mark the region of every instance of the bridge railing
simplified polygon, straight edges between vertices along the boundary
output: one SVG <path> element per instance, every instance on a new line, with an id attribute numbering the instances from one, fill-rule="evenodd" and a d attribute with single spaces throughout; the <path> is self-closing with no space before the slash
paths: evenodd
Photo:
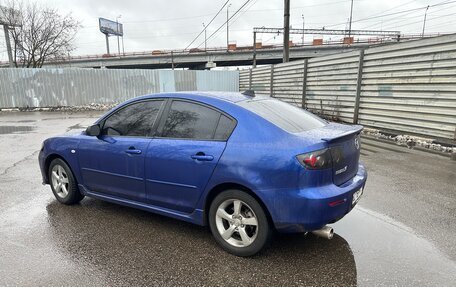
<path id="1" fill-rule="evenodd" d="M 161 49 L 142 51 L 119 53 L 83 55 L 77 55 L 71 56 L 57 60 L 53 59 L 47 63 L 53 63 L 90 60 L 96 59 L 119 58 L 126 58 L 147 56 L 150 57 L 158 57 L 165 56 L 169 57 L 171 55 L 178 57 L 182 55 L 212 53 L 226 53 L 227 51 L 227 47 L 210 47 L 205 50 L 200 48 L 193 48 L 185 50 L 183 49 Z M 397 39 L 393 39 L 390 37 L 371 37 L 367 38 L 357 38 L 354 42 L 354 44 L 381 44 L 387 42 L 397 41 Z M 344 39 L 338 39 L 334 40 L 324 40 L 321 44 L 321 46 L 343 45 L 348 45 L 344 43 Z M 400 40 L 403 41 L 413 40 L 422 38 L 422 34 L 409 34 L 407 35 L 401 35 Z M 316 45 L 312 42 L 307 42 L 303 43 L 292 43 L 291 48 L 315 47 Z M 282 49 L 283 45 L 270 45 L 258 45 L 257 50 L 268 49 Z M 227 52 L 245 51 L 253 51 L 253 46 L 237 46 L 235 49 Z M 442 35 L 433 33 L 434 34 L 427 34 L 423 37 L 433 37 L 440 35 Z M 9 63 L 6 61 L 0 61 L 0 65 Z"/>

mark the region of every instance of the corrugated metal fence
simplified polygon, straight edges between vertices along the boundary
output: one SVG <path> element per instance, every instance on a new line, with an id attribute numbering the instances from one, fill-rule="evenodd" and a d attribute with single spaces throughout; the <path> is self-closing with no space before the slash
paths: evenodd
<path id="1" fill-rule="evenodd" d="M 412 134 L 435 138 L 456 139 L 456 34 L 371 48 L 363 50 L 262 67 L 240 71 L 240 90 L 251 88 L 333 119 L 351 123 L 357 123 L 370 127 L 397 133 Z"/>
<path id="2" fill-rule="evenodd" d="M 0 108 L 24 107 L 78 106 L 93 103 L 109 104 L 119 102 L 145 94 L 160 92 L 187 91 L 239 91 L 239 75 L 237 71 L 203 71 L 141 70 L 86 69 L 44 69 L 0 69 Z"/>

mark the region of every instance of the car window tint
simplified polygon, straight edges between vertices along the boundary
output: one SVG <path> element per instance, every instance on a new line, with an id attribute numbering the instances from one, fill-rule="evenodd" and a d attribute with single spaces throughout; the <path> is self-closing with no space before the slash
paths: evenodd
<path id="1" fill-rule="evenodd" d="M 227 140 L 230 135 L 235 125 L 235 121 L 231 119 L 224 115 L 221 115 L 218 125 L 215 132 L 214 139 L 223 140 Z"/>
<path id="2" fill-rule="evenodd" d="M 220 116 L 220 113 L 210 108 L 197 104 L 181 101 L 173 101 L 162 132 L 162 137 L 196 139 L 212 139 Z"/>
<path id="3" fill-rule="evenodd" d="M 110 116 L 106 120 L 103 127 L 103 134 L 109 135 L 132 136 L 151 136 L 153 126 L 156 119 L 157 119 L 158 113 L 163 102 L 162 100 L 156 100 L 154 101 L 146 101 L 133 104 L 121 109 Z"/>
<path id="4" fill-rule="evenodd" d="M 239 103 L 239 105 L 255 113 L 274 124 L 286 131 L 293 133 L 301 132 L 324 126 L 328 124 L 326 121 L 313 114 L 302 109 L 278 100 L 272 99 L 264 99 L 260 100 L 244 101 Z"/>

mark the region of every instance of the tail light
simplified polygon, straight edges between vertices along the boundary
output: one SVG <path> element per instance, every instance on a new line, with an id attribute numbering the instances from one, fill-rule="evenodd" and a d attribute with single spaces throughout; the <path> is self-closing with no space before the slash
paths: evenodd
<path id="1" fill-rule="evenodd" d="M 332 168 L 332 159 L 330 149 L 323 149 L 316 151 L 312 152 L 303 154 L 297 156 L 297 159 L 305 168 L 313 170 L 321 169 Z"/>

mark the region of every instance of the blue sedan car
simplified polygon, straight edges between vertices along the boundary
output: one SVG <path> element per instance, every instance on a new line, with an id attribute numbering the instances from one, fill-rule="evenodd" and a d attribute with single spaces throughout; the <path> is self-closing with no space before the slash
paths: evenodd
<path id="1" fill-rule="evenodd" d="M 239 256 L 250 256 L 258 252 L 268 243 L 273 230 L 286 233 L 313 232 L 331 239 L 333 232 L 326 224 L 338 221 L 356 205 L 363 191 L 367 176 L 365 168 L 359 163 L 361 126 L 354 126 L 330 123 L 304 110 L 274 99 L 247 93 L 221 93 L 183 92 L 142 96 L 123 103 L 104 115 L 85 131 L 78 134 L 50 138 L 44 141 L 39 157 L 39 162 L 44 184 L 49 184 L 57 200 L 64 204 L 75 204 L 87 196 L 153 212 L 200 225 L 208 225 L 216 241 L 227 251 Z"/>

